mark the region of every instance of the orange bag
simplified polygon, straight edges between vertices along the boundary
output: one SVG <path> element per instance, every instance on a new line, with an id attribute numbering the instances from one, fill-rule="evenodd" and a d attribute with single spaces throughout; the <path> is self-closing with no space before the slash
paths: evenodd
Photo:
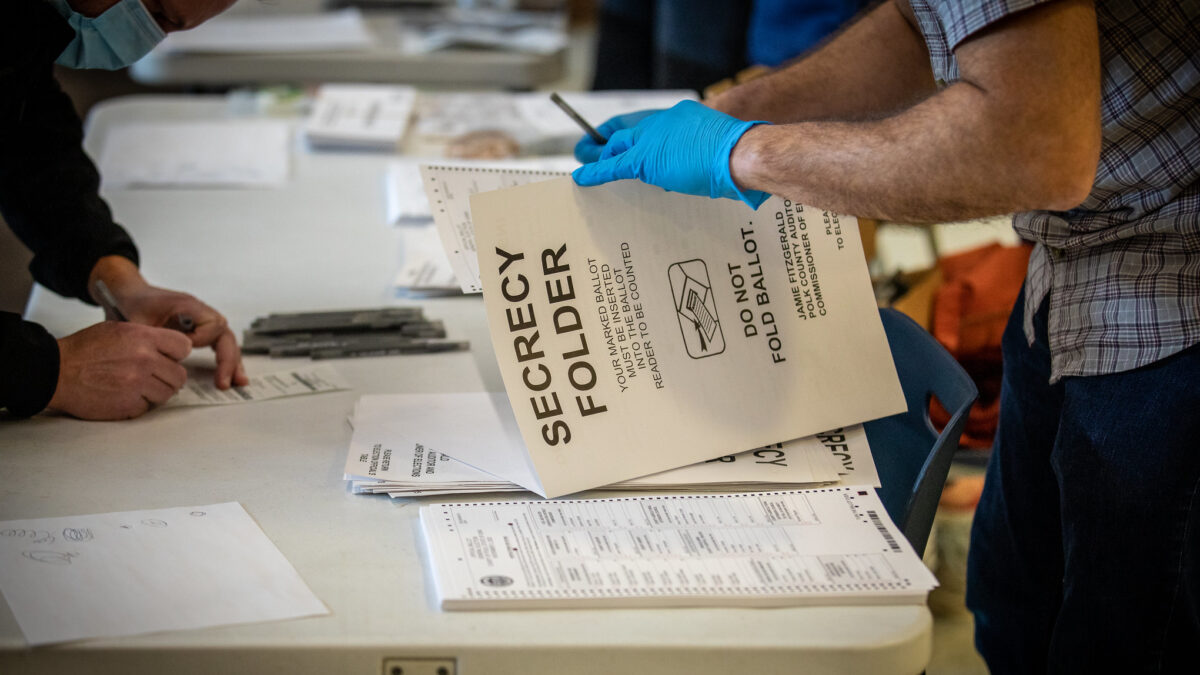
<path id="1" fill-rule="evenodd" d="M 960 443 L 963 447 L 986 448 L 991 446 L 999 415 L 999 393 L 1002 374 L 1001 339 L 1010 314 L 1022 286 L 1032 247 L 1026 244 L 1008 246 L 995 243 L 939 259 L 943 280 L 934 297 L 932 334 L 960 362 L 979 388 L 979 400 L 971 410 Z M 949 415 L 936 400 L 931 404 L 930 417 L 939 428 L 948 421 Z"/>

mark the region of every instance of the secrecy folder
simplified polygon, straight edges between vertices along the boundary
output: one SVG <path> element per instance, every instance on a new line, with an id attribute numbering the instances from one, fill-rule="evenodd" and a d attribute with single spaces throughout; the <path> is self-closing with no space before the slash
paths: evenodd
<path id="1" fill-rule="evenodd" d="M 905 403 L 874 298 L 855 219 L 773 197 L 755 211 L 737 201 L 681 195 L 635 181 L 622 181 L 595 188 L 580 188 L 567 176 L 470 196 L 470 213 L 489 328 L 505 386 L 529 458 L 518 477 L 486 452 L 444 440 L 456 458 L 551 498 L 905 411 Z M 444 175 L 440 184 L 463 195 L 474 182 L 467 173 L 456 184 Z"/>

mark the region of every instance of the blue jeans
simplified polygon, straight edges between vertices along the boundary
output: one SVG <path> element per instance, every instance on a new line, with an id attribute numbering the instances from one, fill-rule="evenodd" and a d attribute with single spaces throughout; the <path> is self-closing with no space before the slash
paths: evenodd
<path id="1" fill-rule="evenodd" d="M 1029 346 L 1022 331 L 1023 291 L 1003 337 L 1004 372 L 999 429 L 970 539 L 967 603 L 976 618 L 976 645 L 994 674 L 1019 673 L 1200 672 L 1200 369 L 1200 344 L 1141 369 L 1110 375 L 1066 378 L 1048 385 L 1050 361 L 1046 332 L 1047 310 L 1044 304 L 1036 316 L 1036 342 Z"/>

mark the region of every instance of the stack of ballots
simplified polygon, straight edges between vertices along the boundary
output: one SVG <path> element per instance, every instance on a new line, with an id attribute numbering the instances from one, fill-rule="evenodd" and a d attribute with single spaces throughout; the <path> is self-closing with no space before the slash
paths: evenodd
<path id="1" fill-rule="evenodd" d="M 512 457 L 514 462 L 523 461 L 522 440 L 505 394 L 476 394 L 368 395 L 359 399 L 350 422 L 354 429 L 344 475 L 354 493 L 390 495 L 394 498 L 473 493 L 525 491 L 523 487 L 454 459 L 455 448 L 439 444 L 439 429 L 449 425 L 477 430 L 473 440 L 495 454 Z M 637 491 L 747 491 L 806 488 L 840 483 L 879 485 L 878 476 L 861 425 L 780 443 L 606 486 L 599 489 Z"/>

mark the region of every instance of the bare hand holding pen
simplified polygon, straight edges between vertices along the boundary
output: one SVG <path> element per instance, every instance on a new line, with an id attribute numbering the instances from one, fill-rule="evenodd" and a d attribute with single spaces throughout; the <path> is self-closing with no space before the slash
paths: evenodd
<path id="1" fill-rule="evenodd" d="M 118 316 L 110 308 L 110 321 L 95 325 L 59 340 L 60 368 L 57 387 L 49 406 L 83 419 L 124 419 L 139 416 L 153 406 L 165 402 L 186 383 L 186 371 L 180 363 L 194 347 L 212 346 L 217 356 L 216 385 L 222 389 L 247 383 L 235 337 L 220 313 L 190 295 L 152 286 L 142 278 L 135 265 L 123 257 L 111 256 L 100 259 L 91 274 L 89 288 L 95 288 L 98 280 L 111 292 Z M 191 332 L 181 332 L 190 320 Z"/>

